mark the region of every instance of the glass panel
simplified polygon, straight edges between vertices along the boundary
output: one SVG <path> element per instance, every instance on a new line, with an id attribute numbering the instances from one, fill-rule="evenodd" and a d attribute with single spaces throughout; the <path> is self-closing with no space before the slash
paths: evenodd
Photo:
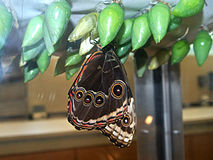
<path id="1" fill-rule="evenodd" d="M 193 50 L 190 51 L 191 54 L 187 56 L 181 64 L 181 72 L 182 88 L 182 92 L 183 102 L 184 108 L 192 107 L 211 106 L 212 104 L 212 92 L 213 88 L 212 79 L 213 69 L 212 62 L 213 58 L 212 53 L 212 49 L 209 56 L 204 64 L 200 67 L 198 66 L 194 55 L 193 54 Z"/>
<path id="2" fill-rule="evenodd" d="M 184 123 L 185 143 L 185 160 L 192 159 L 204 159 L 209 160 L 213 158 L 213 154 L 208 148 L 212 146 L 213 130 L 213 104 L 212 89 L 213 78 L 212 80 L 213 67 L 212 62 L 213 58 L 212 53 L 213 55 L 213 51 L 211 48 L 210 54 L 204 64 L 200 68 L 197 64 L 194 54 L 193 50 L 191 50 L 189 55 L 184 59 L 180 66 L 181 70 L 182 93 L 183 105 L 183 119 Z M 197 152 L 197 150 L 202 144 L 203 148 Z"/>

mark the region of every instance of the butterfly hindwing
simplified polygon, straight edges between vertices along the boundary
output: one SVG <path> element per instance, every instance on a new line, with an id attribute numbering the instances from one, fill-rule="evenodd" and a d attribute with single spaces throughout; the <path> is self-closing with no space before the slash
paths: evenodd
<path id="1" fill-rule="evenodd" d="M 135 109 L 134 100 L 131 93 L 130 88 L 128 91 L 128 109 L 126 113 L 123 118 L 122 118 L 115 123 L 106 125 L 102 130 L 101 128 L 102 133 L 108 137 L 109 137 L 110 141 L 111 141 L 116 145 L 122 148 L 130 145 L 133 139 L 134 131 L 135 133 L 136 118 Z"/>

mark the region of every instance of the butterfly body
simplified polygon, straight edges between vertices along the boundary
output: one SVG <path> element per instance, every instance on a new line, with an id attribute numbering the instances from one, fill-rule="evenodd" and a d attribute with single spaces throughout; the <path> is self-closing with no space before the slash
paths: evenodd
<path id="1" fill-rule="evenodd" d="M 70 123 L 74 125 L 78 129 L 88 129 L 86 130 L 96 129 L 101 130 L 103 134 L 109 137 L 111 141 L 121 147 L 124 146 L 128 146 L 131 142 L 134 131 L 135 123 L 135 118 L 134 105 L 132 96 L 131 91 L 128 85 L 127 77 L 124 69 L 119 60 L 115 54 L 113 48 L 109 46 L 102 49 L 97 46 L 90 50 L 91 54 L 89 58 L 85 60 L 77 77 L 70 89 L 68 96 L 68 119 Z"/>

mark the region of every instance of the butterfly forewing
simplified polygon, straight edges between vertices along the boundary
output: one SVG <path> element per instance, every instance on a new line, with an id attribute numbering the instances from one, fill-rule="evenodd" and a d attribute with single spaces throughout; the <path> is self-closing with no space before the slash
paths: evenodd
<path id="1" fill-rule="evenodd" d="M 127 78 L 122 66 L 115 55 L 114 50 L 110 49 L 106 51 L 102 51 L 97 48 L 85 62 L 82 67 L 80 72 L 71 88 L 69 92 L 69 100 L 70 98 L 69 107 L 69 121 L 73 124 L 80 129 L 87 129 L 100 128 L 104 127 L 108 123 L 113 123 L 122 117 L 126 111 L 127 107 L 127 91 L 126 86 Z M 80 97 L 78 101 L 78 94 L 82 91 L 82 92 Z M 119 95 L 116 98 L 114 92 Z M 97 103 L 101 101 L 100 105 Z M 117 93 L 120 91 L 122 93 Z"/>

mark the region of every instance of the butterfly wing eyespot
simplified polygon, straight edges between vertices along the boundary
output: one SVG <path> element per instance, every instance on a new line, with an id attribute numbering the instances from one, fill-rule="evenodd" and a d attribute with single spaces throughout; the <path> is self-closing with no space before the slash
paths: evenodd
<path id="1" fill-rule="evenodd" d="M 90 106 L 92 103 L 94 99 L 94 96 L 92 92 L 88 91 L 85 95 L 83 101 L 83 105 L 86 106 Z"/>
<path id="2" fill-rule="evenodd" d="M 102 92 L 98 92 L 95 96 L 94 103 L 95 107 L 99 107 L 98 108 L 103 106 L 105 103 L 105 96 Z"/>
<path id="3" fill-rule="evenodd" d="M 83 101 L 82 100 L 85 94 L 85 89 L 81 87 L 80 87 L 76 89 L 74 97 L 77 102 Z"/>
<path id="4" fill-rule="evenodd" d="M 131 121 L 131 117 L 127 114 L 126 114 L 121 121 L 122 125 L 125 127 L 129 127 L 129 124 L 130 126 L 132 119 Z"/>
<path id="5" fill-rule="evenodd" d="M 120 80 L 118 80 L 114 82 L 111 88 L 111 95 L 116 99 L 121 99 L 123 96 L 125 92 L 125 83 L 122 81 Z"/>

